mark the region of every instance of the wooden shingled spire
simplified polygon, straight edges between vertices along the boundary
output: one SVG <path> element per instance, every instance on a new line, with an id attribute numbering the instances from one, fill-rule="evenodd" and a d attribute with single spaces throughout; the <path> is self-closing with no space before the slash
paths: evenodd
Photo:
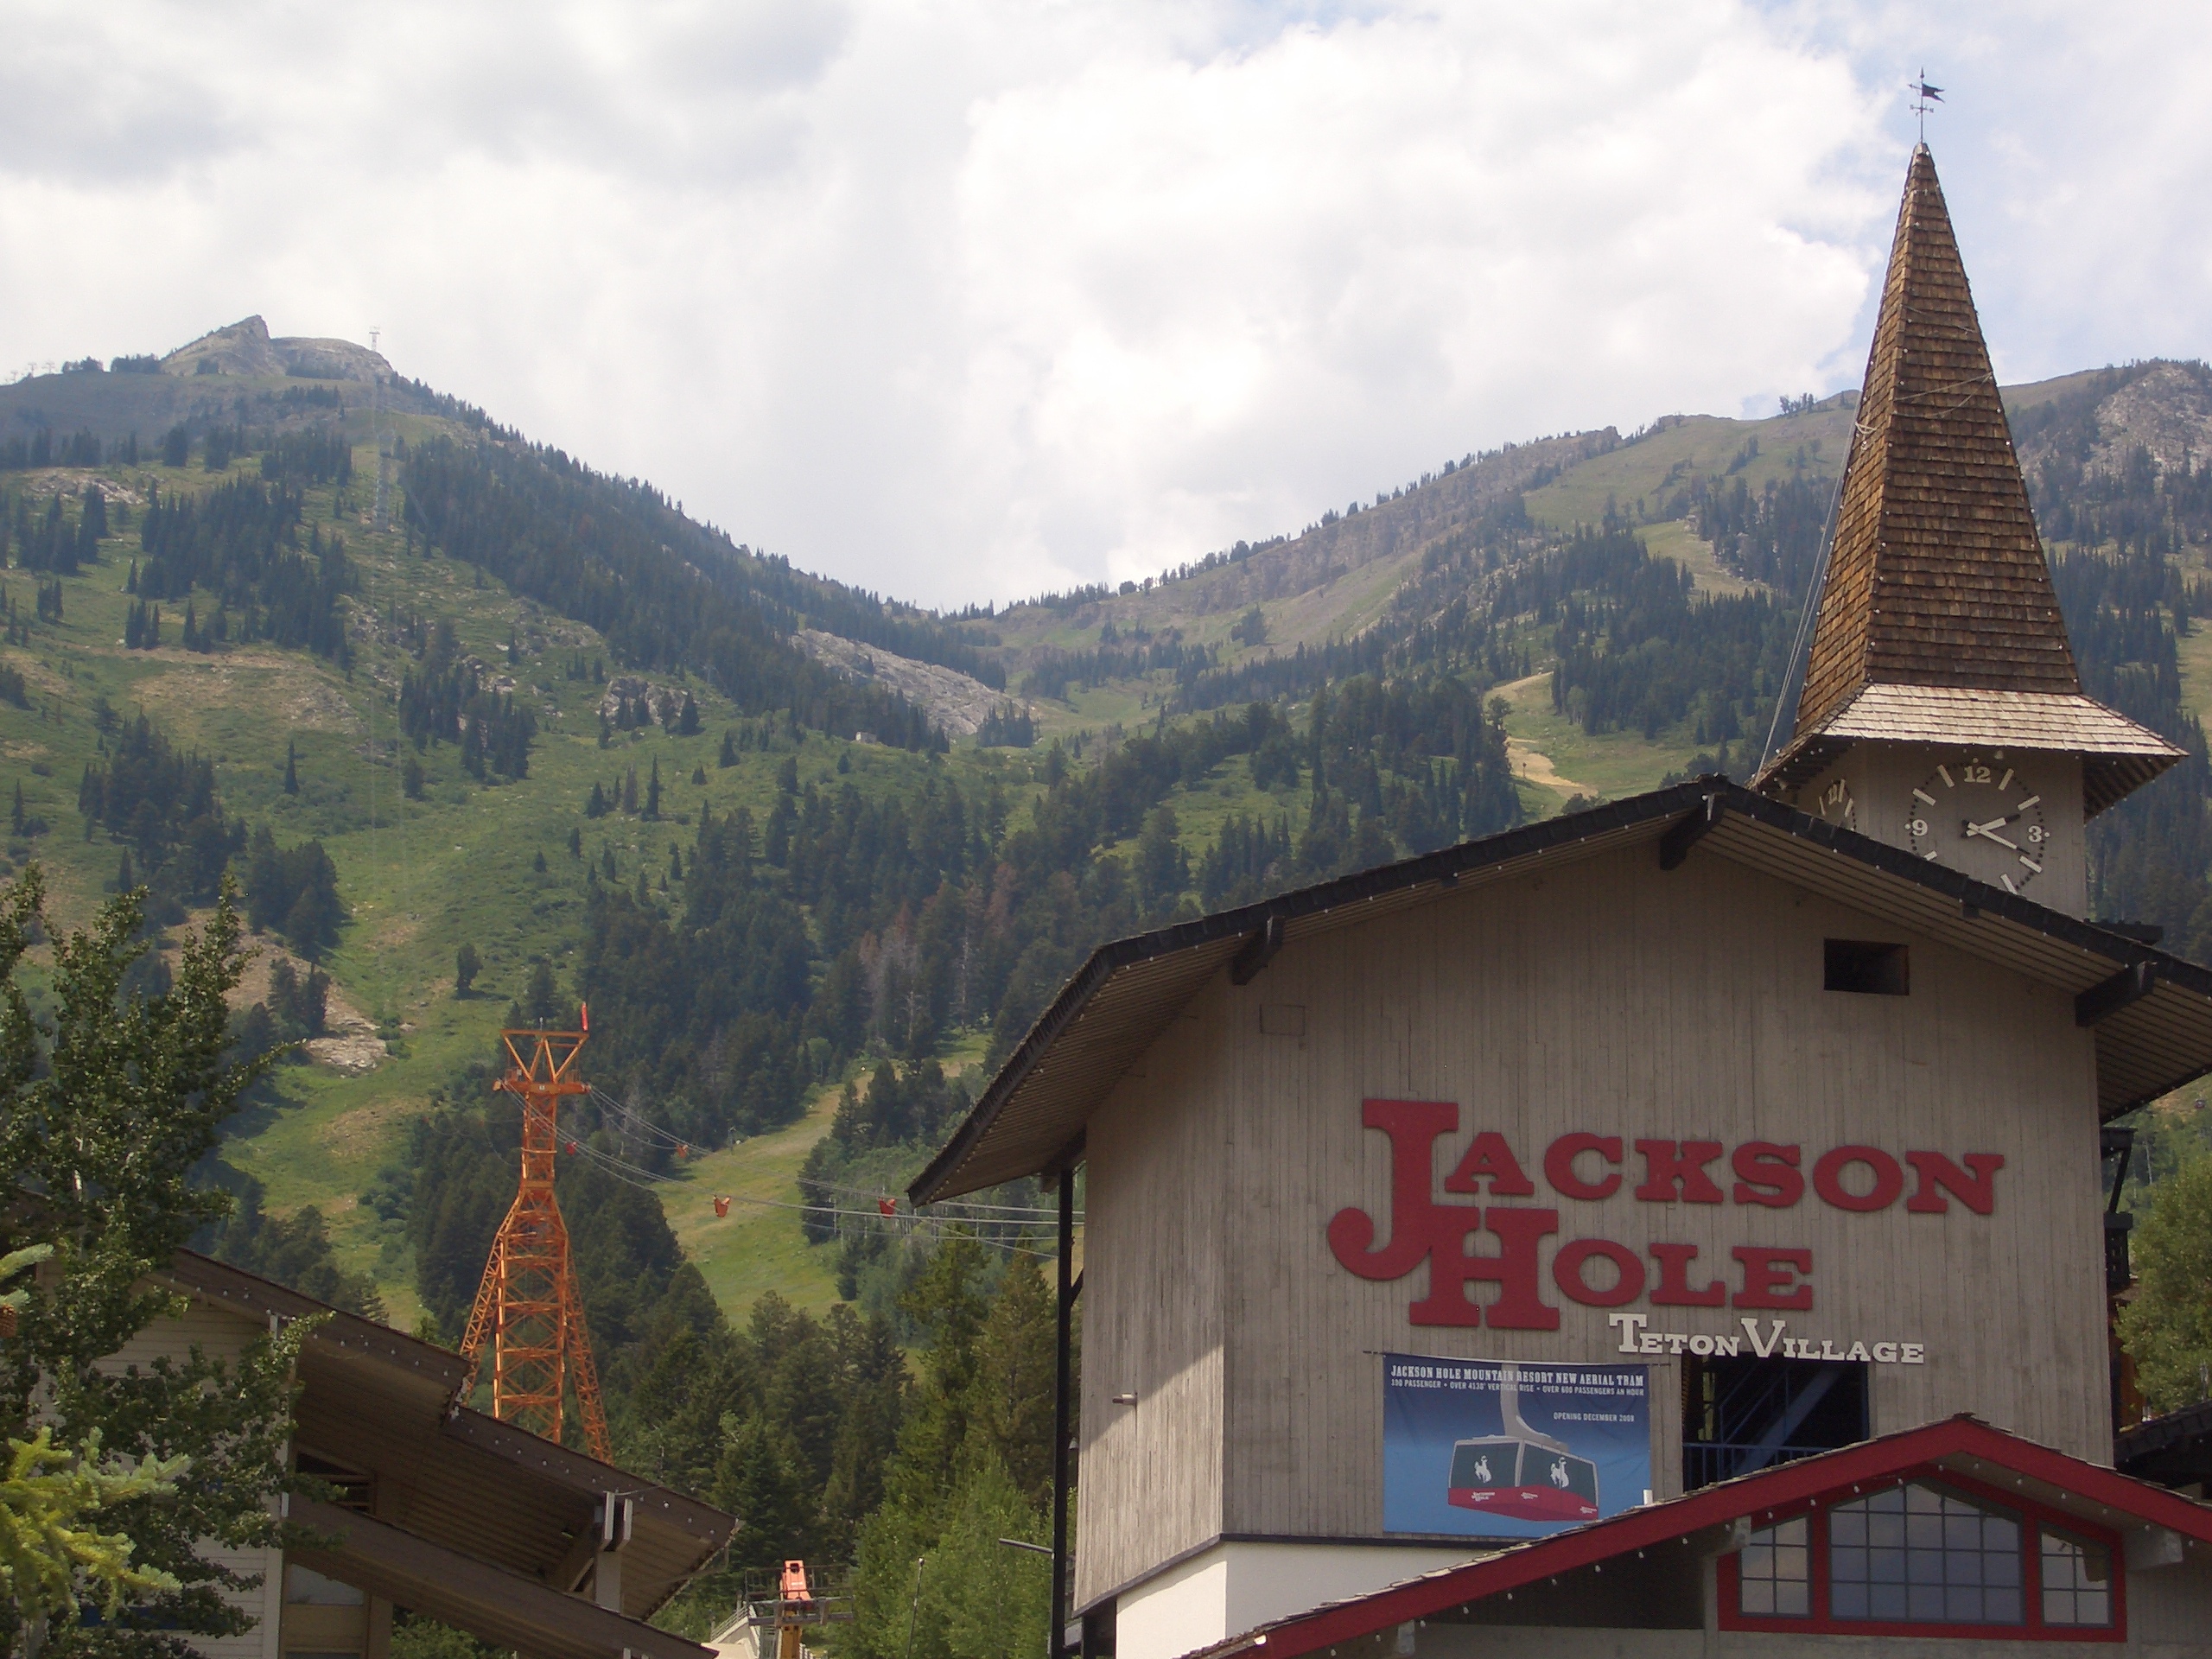
<path id="1" fill-rule="evenodd" d="M 1837 512 L 1835 531 L 1793 735 L 1815 733 L 1870 683 L 2077 695 L 2080 682 L 1931 154 L 1923 143 L 1912 156 Z"/>
<path id="2" fill-rule="evenodd" d="M 1849 455 L 1791 734 L 1753 780 L 1761 791 L 1790 798 L 1859 742 L 2070 753 L 2082 758 L 2084 808 L 2092 817 L 2183 758 L 2175 744 L 2084 695 L 1932 158 L 1923 143 L 1912 155 Z"/>

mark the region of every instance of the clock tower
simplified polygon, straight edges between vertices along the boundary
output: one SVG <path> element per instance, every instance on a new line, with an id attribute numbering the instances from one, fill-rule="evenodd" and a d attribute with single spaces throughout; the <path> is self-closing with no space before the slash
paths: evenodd
<path id="1" fill-rule="evenodd" d="M 1931 155 L 1923 143 L 1911 159 L 1792 731 L 1752 785 L 1811 813 L 2075 917 L 2087 909 L 2086 821 L 2182 759 L 2181 749 L 2083 693 Z"/>

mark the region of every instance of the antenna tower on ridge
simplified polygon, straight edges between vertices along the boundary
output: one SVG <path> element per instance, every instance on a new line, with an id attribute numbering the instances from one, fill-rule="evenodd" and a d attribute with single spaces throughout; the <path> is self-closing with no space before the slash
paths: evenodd
<path id="1" fill-rule="evenodd" d="M 387 518 L 387 493 L 389 474 L 389 460 L 386 440 L 383 426 L 383 377 L 372 368 L 372 426 L 378 453 L 378 469 L 374 498 L 372 527 L 377 533 L 385 533 L 389 528 Z M 376 351 L 380 335 L 380 327 L 373 326 L 370 329 L 372 353 Z"/>
<path id="2" fill-rule="evenodd" d="M 558 1443 L 562 1439 L 565 1394 L 573 1388 L 589 1454 L 603 1462 L 611 1460 L 605 1417 L 566 1228 L 553 1191 L 558 1142 L 557 1110 L 562 1096 L 587 1093 L 591 1086 L 578 1075 L 577 1058 L 588 1037 L 588 1014 L 576 1031 L 509 1029 L 500 1033 L 512 1065 L 493 1087 L 516 1095 L 522 1107 L 521 1167 L 518 1195 L 495 1236 L 461 1351 L 467 1370 L 461 1396 L 473 1390 L 487 1344 L 493 1354 L 493 1415 Z"/>

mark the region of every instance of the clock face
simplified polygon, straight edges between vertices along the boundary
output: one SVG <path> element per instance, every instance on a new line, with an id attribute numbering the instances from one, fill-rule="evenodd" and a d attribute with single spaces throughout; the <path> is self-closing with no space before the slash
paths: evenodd
<path id="1" fill-rule="evenodd" d="M 1998 753 L 1940 765 L 1912 793 L 1908 829 L 1912 849 L 1920 855 L 2016 893 L 2024 891 L 2044 869 L 2050 836 L 2039 789 Z"/>
<path id="2" fill-rule="evenodd" d="M 1816 802 L 1816 810 L 1822 819 L 1839 827 L 1856 830 L 1855 803 L 1847 781 L 1840 778 L 1832 780 L 1821 788 Z"/>

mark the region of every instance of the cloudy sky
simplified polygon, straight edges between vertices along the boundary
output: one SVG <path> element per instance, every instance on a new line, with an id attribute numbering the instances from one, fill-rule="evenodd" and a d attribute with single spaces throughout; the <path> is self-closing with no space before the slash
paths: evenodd
<path id="1" fill-rule="evenodd" d="M 1724 0 L 1267 6 L 1223 0 L 725 0 L 701 4 L 0 3 L 0 373 L 68 356 L 164 350 L 254 311 L 280 334 L 382 336 L 395 365 L 606 470 L 648 477 L 741 539 L 880 590 L 944 606 L 1147 573 L 1236 539 L 1287 530 L 1474 448 L 1676 411 L 1769 412 L 1777 395 L 1856 384 L 1912 129 L 1903 88 L 1923 62 L 1949 94 L 1930 131 L 2002 376 L 2021 380 L 2132 357 L 2212 351 L 2212 31 L 2183 3 L 1751 4 Z"/>

